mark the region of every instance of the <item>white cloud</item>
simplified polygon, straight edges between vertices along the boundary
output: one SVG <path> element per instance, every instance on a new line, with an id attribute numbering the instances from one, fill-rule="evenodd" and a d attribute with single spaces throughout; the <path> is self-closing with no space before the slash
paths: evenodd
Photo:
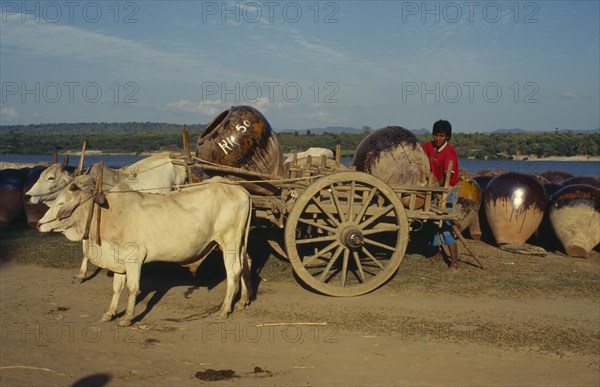
<path id="1" fill-rule="evenodd" d="M 329 124 L 339 123 L 339 119 L 328 112 L 320 111 L 322 112 L 319 112 L 308 115 L 309 118 L 317 120 L 317 121 L 322 123 Z"/>
<path id="2" fill-rule="evenodd" d="M 49 58 L 78 61 L 105 66 L 110 71 L 131 76 L 153 78 L 183 80 L 193 79 L 197 75 L 199 64 L 204 72 L 212 72 L 216 73 L 223 68 L 219 66 L 210 67 L 206 64 L 210 63 L 198 52 L 187 48 L 185 52 L 162 50 L 147 44 L 101 32 L 91 31 L 73 26 L 68 26 L 43 22 L 22 22 L 19 15 L 11 15 L 1 14 L 3 21 L 0 25 L 1 45 L 3 50 L 10 49 L 15 56 Z"/>
<path id="3" fill-rule="evenodd" d="M 165 110 L 173 112 L 181 112 L 199 114 L 207 116 L 214 116 L 222 111 L 227 110 L 232 104 L 226 101 L 214 100 L 192 101 L 188 99 L 184 99 L 180 100 L 168 102 L 164 105 Z M 244 101 L 243 105 L 251 106 L 265 114 L 270 110 L 282 110 L 286 108 L 286 105 L 294 105 L 292 104 L 274 103 L 264 96 L 254 101 Z"/>
<path id="4" fill-rule="evenodd" d="M 166 109 L 174 112 L 178 112 L 197 113 L 205 115 L 215 115 L 224 109 L 225 104 L 220 101 L 206 101 L 194 102 L 187 100 L 180 100 L 166 103 L 165 105 Z"/>
<path id="5" fill-rule="evenodd" d="M 10 122 L 18 118 L 19 116 L 16 107 L 4 107 L 0 109 L 0 116 L 2 119 L 2 121 L 6 120 Z"/>
<path id="6" fill-rule="evenodd" d="M 565 91 L 560 94 L 561 98 L 566 99 L 575 99 L 578 97 L 576 93 L 572 91 Z"/>

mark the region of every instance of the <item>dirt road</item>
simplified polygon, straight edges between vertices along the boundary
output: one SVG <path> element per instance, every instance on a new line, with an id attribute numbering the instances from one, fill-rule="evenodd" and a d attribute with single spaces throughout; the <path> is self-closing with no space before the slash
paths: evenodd
<path id="1" fill-rule="evenodd" d="M 4 234 L 1 241 L 0 292 L 1 331 L 0 386 L 40 385 L 164 385 L 478 385 L 600 385 L 600 299 L 600 254 L 594 251 L 588 259 L 574 259 L 559 254 L 537 257 L 508 253 L 480 242 L 473 242 L 487 268 L 480 271 L 463 252 L 460 273 L 449 276 L 443 263 L 434 263 L 413 251 L 406 256 L 397 275 L 388 283 L 371 294 L 350 298 L 334 298 L 316 294 L 299 285 L 288 263 L 271 256 L 265 263 L 257 246 L 253 252 L 258 269 L 258 293 L 255 301 L 245 310 L 236 309 L 227 321 L 210 317 L 219 307 L 225 291 L 220 271 L 207 275 L 211 262 L 195 280 L 183 269 L 173 265 L 155 264 L 145 266 L 134 325 L 124 328 L 98 321 L 110 301 L 112 279 L 103 270 L 81 285 L 71 283 L 77 267 L 79 245 L 66 242 L 63 236 L 41 237 L 27 232 L 22 235 Z"/>

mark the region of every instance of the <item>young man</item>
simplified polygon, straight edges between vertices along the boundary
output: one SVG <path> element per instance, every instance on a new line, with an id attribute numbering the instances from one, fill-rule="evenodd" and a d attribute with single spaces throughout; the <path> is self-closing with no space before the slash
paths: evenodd
<path id="1" fill-rule="evenodd" d="M 451 124 L 448 121 L 440 120 L 434 123 L 432 131 L 433 136 L 433 140 L 423 144 L 423 148 L 430 161 L 430 165 L 433 176 L 436 181 L 440 186 L 444 186 L 446 174 L 450 161 L 452 161 L 452 168 L 450 176 L 449 186 L 455 186 L 459 180 L 459 173 L 458 158 L 456 150 L 449 142 L 452 132 Z M 435 234 L 433 243 L 435 247 L 442 244 L 446 244 L 450 253 L 450 264 L 449 269 L 454 270 L 458 270 L 458 262 L 457 258 L 458 254 L 456 241 L 451 230 L 451 225 L 449 221 L 444 221 L 440 230 Z M 437 253 L 432 259 L 439 260 L 443 257 L 441 246 Z M 451 201 L 450 195 L 447 201 Z"/>

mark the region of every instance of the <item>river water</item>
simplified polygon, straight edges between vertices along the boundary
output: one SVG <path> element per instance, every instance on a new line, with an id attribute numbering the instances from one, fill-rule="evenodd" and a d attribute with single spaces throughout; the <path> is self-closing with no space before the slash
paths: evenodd
<path id="1" fill-rule="evenodd" d="M 465 169 L 474 174 L 481 170 L 487 169 L 539 174 L 551 170 L 558 170 L 568 172 L 574 175 L 591 175 L 600 176 L 600 162 L 594 161 L 582 161 L 584 162 L 572 161 L 565 162 L 559 161 L 525 161 L 503 160 L 460 160 L 459 163 L 461 168 Z M 86 155 L 83 167 L 87 167 L 104 159 L 105 166 L 118 167 L 131 164 L 148 156 L 124 155 Z M 0 155 L 0 162 L 32 163 L 45 162 L 49 162 L 53 159 L 51 155 Z M 76 166 L 79 160 L 78 156 L 71 156 L 68 164 Z M 346 166 L 350 164 L 352 158 L 343 158 L 342 161 Z"/>

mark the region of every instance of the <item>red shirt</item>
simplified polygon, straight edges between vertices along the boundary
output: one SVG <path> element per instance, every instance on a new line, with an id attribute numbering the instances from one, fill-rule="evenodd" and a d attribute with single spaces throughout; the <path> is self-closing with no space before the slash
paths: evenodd
<path id="1" fill-rule="evenodd" d="M 442 185 L 449 162 L 452 161 L 453 165 L 452 170 L 455 172 L 450 175 L 450 186 L 455 186 L 459 180 L 459 173 L 458 158 L 456 150 L 450 143 L 446 142 L 440 149 L 436 149 L 432 141 L 429 141 L 423 144 L 423 148 L 430 161 L 430 167 L 435 179 Z"/>

